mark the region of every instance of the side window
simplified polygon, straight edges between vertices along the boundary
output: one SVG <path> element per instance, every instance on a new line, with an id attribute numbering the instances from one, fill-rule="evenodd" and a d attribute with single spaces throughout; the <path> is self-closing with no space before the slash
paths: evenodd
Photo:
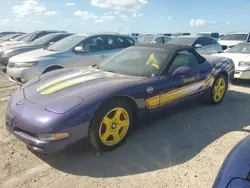
<path id="1" fill-rule="evenodd" d="M 132 41 L 132 40 L 125 37 L 117 36 L 109 36 L 108 35 L 107 40 L 108 41 L 105 46 L 105 50 L 112 50 L 125 48 L 129 47 L 133 45 L 134 41 Z"/>
<path id="2" fill-rule="evenodd" d="M 83 41 L 82 46 L 84 49 L 84 53 L 90 53 L 103 51 L 105 50 L 104 47 L 104 41 L 103 37 L 97 36 L 98 37 L 94 37 L 84 40 L 84 43 Z M 108 41 L 111 42 L 113 41 Z"/>
<path id="3" fill-rule="evenodd" d="M 212 32 L 211 37 L 218 39 L 219 38 L 219 34 L 217 33 L 213 33 Z"/>
<path id="4" fill-rule="evenodd" d="M 206 45 L 211 45 L 216 44 L 215 40 L 211 38 L 204 38 L 205 40 Z"/>
<path id="5" fill-rule="evenodd" d="M 154 43 L 158 44 L 162 44 L 163 42 L 163 41 L 162 37 L 159 37 L 155 39 L 154 42 Z"/>
<path id="6" fill-rule="evenodd" d="M 165 37 L 163 38 L 164 42 L 165 43 L 166 43 L 171 40 L 171 38 Z"/>
<path id="7" fill-rule="evenodd" d="M 199 38 L 195 41 L 194 46 L 198 44 L 203 45 L 201 46 L 206 46 L 206 40 L 205 42 L 204 37 L 201 37 Z"/>
<path id="8" fill-rule="evenodd" d="M 195 68 L 199 66 L 199 64 L 196 58 L 193 53 L 191 53 L 187 51 L 180 51 L 182 52 L 178 52 L 170 67 L 168 72 L 171 73 L 172 73 L 178 69 L 180 67 L 184 67 Z"/>

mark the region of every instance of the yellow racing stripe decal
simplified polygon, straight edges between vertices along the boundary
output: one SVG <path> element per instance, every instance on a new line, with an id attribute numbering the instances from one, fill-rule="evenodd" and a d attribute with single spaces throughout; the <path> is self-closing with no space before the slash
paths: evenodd
<path id="1" fill-rule="evenodd" d="M 46 95 L 46 94 L 50 94 L 60 90 L 80 83 L 83 82 L 95 79 L 99 77 L 102 77 L 100 76 L 96 76 L 98 75 L 91 76 L 92 75 L 88 76 L 84 76 L 73 79 L 60 83 L 49 88 L 41 92 L 41 94 Z"/>
<path id="2" fill-rule="evenodd" d="M 148 109 L 152 109 L 166 104 L 179 99 L 190 95 L 196 92 L 201 88 L 202 88 L 204 82 L 202 81 L 192 84 L 189 85 L 163 94 L 155 96 L 146 100 L 145 101 L 148 108 Z"/>
<path id="3" fill-rule="evenodd" d="M 87 72 L 83 71 L 80 71 L 78 72 L 64 76 L 51 81 L 43 85 L 37 89 L 37 93 L 38 92 L 46 88 L 58 83 L 66 80 L 69 79 L 79 76 L 83 74 L 89 73 L 91 71 L 85 71 Z"/>

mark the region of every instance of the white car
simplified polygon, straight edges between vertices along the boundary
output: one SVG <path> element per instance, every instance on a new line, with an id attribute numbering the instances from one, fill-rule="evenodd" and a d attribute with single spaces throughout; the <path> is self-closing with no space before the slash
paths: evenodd
<path id="1" fill-rule="evenodd" d="M 225 50 L 229 48 L 231 48 L 236 45 L 243 42 L 249 42 L 250 38 L 250 36 L 248 32 L 232 32 L 230 33 L 229 33 L 225 35 L 218 41 L 222 46 L 223 50 Z"/>
<path id="2" fill-rule="evenodd" d="M 241 43 L 227 50 L 223 53 L 219 54 L 213 54 L 216 56 L 224 57 L 229 58 L 233 60 L 235 65 L 235 71 L 234 78 L 243 79 L 250 79 L 250 43 L 244 42 L 245 43 Z"/>

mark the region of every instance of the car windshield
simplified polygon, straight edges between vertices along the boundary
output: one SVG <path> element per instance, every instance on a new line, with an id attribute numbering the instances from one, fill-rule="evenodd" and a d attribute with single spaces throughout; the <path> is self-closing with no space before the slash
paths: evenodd
<path id="1" fill-rule="evenodd" d="M 138 43 L 144 44 L 148 44 L 152 42 L 155 37 L 156 36 L 151 35 L 153 36 L 145 36 L 139 37 L 137 40 L 140 42 Z"/>
<path id="2" fill-rule="evenodd" d="M 30 44 L 35 45 L 42 45 L 46 44 L 52 39 L 57 36 L 54 34 L 49 34 L 47 35 L 46 35 L 37 39 L 30 43 Z"/>
<path id="3" fill-rule="evenodd" d="M 84 36 L 77 35 L 74 35 L 67 37 L 53 44 L 49 47 L 48 46 L 47 50 L 54 51 L 65 51 L 71 48 L 77 44 L 86 37 Z"/>
<path id="4" fill-rule="evenodd" d="M 185 45 L 189 45 L 190 46 L 196 39 L 197 38 L 185 37 L 177 37 L 179 38 L 175 38 L 169 41 L 168 43 L 175 44 Z"/>
<path id="5" fill-rule="evenodd" d="M 8 40 L 17 35 L 18 34 L 11 34 L 7 35 L 3 37 L 1 37 L 1 40 Z"/>
<path id="6" fill-rule="evenodd" d="M 28 35 L 29 34 L 23 34 L 13 39 L 13 41 L 18 41 L 22 39 Z"/>
<path id="7" fill-rule="evenodd" d="M 31 38 L 33 37 L 35 33 L 31 33 L 29 34 L 26 36 L 24 36 L 26 37 L 21 40 L 25 42 L 30 42 Z"/>
<path id="8" fill-rule="evenodd" d="M 100 65 L 100 69 L 108 72 L 112 72 L 126 75 L 135 76 L 140 76 L 147 77 L 155 75 L 160 75 L 163 70 L 165 67 L 171 55 L 171 51 L 163 50 L 165 49 L 146 47 L 130 47 L 118 53 L 107 60 Z"/>
<path id="9" fill-rule="evenodd" d="M 239 53 L 250 54 L 250 44 L 240 44 L 235 46 L 234 46 L 225 52 L 226 53 Z"/>
<path id="10" fill-rule="evenodd" d="M 242 41 L 246 41 L 248 34 L 228 34 L 226 35 L 219 40 L 231 40 Z"/>
<path id="11" fill-rule="evenodd" d="M 196 35 L 201 36 L 205 36 L 209 37 L 210 35 L 210 33 L 199 33 Z"/>

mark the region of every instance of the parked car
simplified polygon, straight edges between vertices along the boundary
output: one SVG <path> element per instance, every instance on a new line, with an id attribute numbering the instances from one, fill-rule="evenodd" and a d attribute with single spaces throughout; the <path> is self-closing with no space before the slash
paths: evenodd
<path id="1" fill-rule="evenodd" d="M 242 42 L 248 42 L 250 41 L 250 37 L 249 33 L 245 32 L 232 32 L 230 33 L 229 33 L 223 36 L 219 41 L 219 42 L 222 46 L 224 51 L 225 50 L 228 48 L 230 48 Z"/>
<path id="2" fill-rule="evenodd" d="M 14 34 L 19 33 L 21 32 L 12 32 L 8 31 L 6 32 L 0 32 L 0 37 L 2 37 L 9 34 Z"/>
<path id="3" fill-rule="evenodd" d="M 210 37 L 216 40 L 217 42 L 219 40 L 220 36 L 218 32 L 201 32 L 196 35 L 201 36 L 205 36 Z"/>
<path id="4" fill-rule="evenodd" d="M 8 41 L 17 37 L 21 35 L 22 34 L 10 34 L 6 35 L 0 38 L 1 43 L 3 41 Z"/>
<path id="5" fill-rule="evenodd" d="M 138 44 L 137 40 L 130 36 L 117 34 L 75 34 L 77 35 L 72 35 L 61 40 L 44 49 L 40 49 L 29 52 L 24 53 L 10 58 L 7 68 L 7 73 L 12 81 L 22 83 L 34 78 L 35 77 L 54 70 L 66 67 L 79 67 L 93 65 L 98 64 L 123 49 L 133 45 Z"/>
<path id="6" fill-rule="evenodd" d="M 6 116 L 6 126 L 8 130 L 32 149 L 39 152 L 53 152 L 61 150 L 71 144 L 81 139 L 87 138 L 96 149 L 100 151 L 110 151 L 120 146 L 134 126 L 142 119 L 153 113 L 187 100 L 193 97 L 203 96 L 205 100 L 214 105 L 220 104 L 232 80 L 234 72 L 234 65 L 231 59 L 227 59 L 213 56 L 201 56 L 192 48 L 188 46 L 168 44 L 149 44 L 130 47 L 113 56 L 99 66 L 92 67 L 63 69 L 48 73 L 34 79 L 16 90 L 8 101 Z"/>
<path id="7" fill-rule="evenodd" d="M 213 186 L 213 188 L 249 188 L 250 186 L 250 182 L 249 178 L 250 174 L 250 143 L 250 136 L 247 136 L 237 144 L 234 147 L 227 156 L 223 163 L 215 180 Z"/>
<path id="8" fill-rule="evenodd" d="M 208 54 L 219 53 L 223 52 L 222 47 L 217 41 L 210 37 L 196 36 L 180 36 L 182 37 L 178 37 L 173 39 L 168 43 L 174 44 L 178 44 L 187 45 L 192 47 L 196 49 L 199 53 L 204 54 Z"/>
<path id="9" fill-rule="evenodd" d="M 172 39 L 172 38 L 167 36 L 161 35 L 144 35 L 140 37 L 139 36 L 138 41 L 141 44 L 155 43 L 160 44 L 166 43 Z"/>
<path id="10" fill-rule="evenodd" d="M 42 30 L 40 31 L 36 31 L 31 33 L 24 38 L 24 39 L 17 42 L 18 41 L 10 41 L 2 43 L 0 43 L 0 47 L 6 46 L 7 45 L 11 45 L 19 43 L 26 43 L 31 42 L 39 38 L 48 34 L 55 33 L 66 33 L 65 31 L 53 30 Z"/>
<path id="11" fill-rule="evenodd" d="M 235 71 L 234 78 L 245 79 L 250 79 L 250 43 L 244 42 L 245 43 L 241 43 L 229 49 L 227 49 L 224 53 L 218 54 L 214 54 L 217 56 L 231 58 L 234 62 L 236 71 L 235 69 Z"/>
<path id="12" fill-rule="evenodd" d="M 0 65 L 2 65 L 2 67 L 6 67 L 10 58 L 16 55 L 26 52 L 42 48 L 45 48 L 54 43 L 62 39 L 71 35 L 73 35 L 69 33 L 54 33 L 43 36 L 32 42 L 27 44 L 23 44 L 15 45 L 15 46 L 3 51 L 3 52 L 0 53 Z"/>
<path id="13" fill-rule="evenodd" d="M 184 36 L 188 36 L 192 34 L 189 33 L 172 33 L 171 37 L 177 37 Z"/>
<path id="14" fill-rule="evenodd" d="M 224 34 L 220 34 L 219 38 L 221 39 L 222 38 L 226 35 Z"/>

